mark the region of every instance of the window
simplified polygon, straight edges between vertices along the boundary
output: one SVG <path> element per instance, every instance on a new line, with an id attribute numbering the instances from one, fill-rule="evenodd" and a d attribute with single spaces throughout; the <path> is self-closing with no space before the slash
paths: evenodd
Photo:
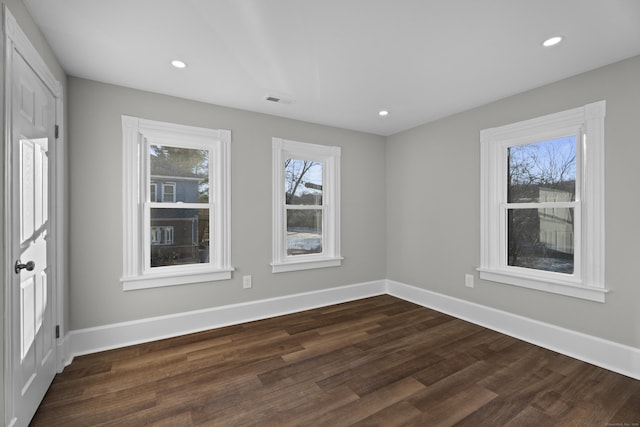
<path id="1" fill-rule="evenodd" d="M 174 226 L 151 226 L 151 245 L 172 245 L 174 242 L 173 236 L 174 230 Z"/>
<path id="2" fill-rule="evenodd" d="M 342 258 L 340 254 L 339 191 L 341 148 L 285 140 L 280 138 L 273 138 L 273 256 L 272 269 L 274 273 L 317 268 L 340 266 Z"/>
<path id="3" fill-rule="evenodd" d="M 480 278 L 493 281 L 596 301 L 603 302 L 607 291 L 604 286 L 604 131 L 605 100 L 578 108 L 500 127 L 483 130 L 481 135 L 481 255 Z"/>
<path id="4" fill-rule="evenodd" d="M 233 270 L 230 259 L 230 131 L 205 129 L 122 116 L 123 127 L 124 179 L 123 186 L 124 208 L 124 229 L 123 288 L 127 290 L 229 279 Z"/>
<path id="5" fill-rule="evenodd" d="M 175 192 L 176 188 L 176 183 L 162 183 L 162 201 L 171 203 L 176 202 L 176 196 Z M 156 151 L 164 149 L 160 146 L 155 146 Z M 190 155 L 186 154 L 187 157 Z M 185 151 L 187 153 L 190 151 Z"/>

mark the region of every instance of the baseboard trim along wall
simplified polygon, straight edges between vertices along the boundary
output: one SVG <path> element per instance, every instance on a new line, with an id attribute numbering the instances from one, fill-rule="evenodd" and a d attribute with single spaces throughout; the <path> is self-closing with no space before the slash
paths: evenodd
<path id="1" fill-rule="evenodd" d="M 182 313 L 71 331 L 68 336 L 71 348 L 69 362 L 76 356 L 198 332 L 233 325 L 279 316 L 383 294 L 386 294 L 386 280 L 375 281 L 297 294 Z"/>
<path id="2" fill-rule="evenodd" d="M 387 280 L 387 290 L 388 294 L 487 328 L 594 365 L 640 380 L 640 349 L 624 345 L 546 323 L 430 291 L 398 282 Z"/>
<path id="3" fill-rule="evenodd" d="M 522 340 L 627 376 L 640 380 L 640 349 L 631 347 L 488 307 L 455 298 L 391 280 L 375 281 L 280 297 L 177 314 L 72 331 L 64 338 L 62 347 L 63 362 L 66 366 L 77 356 L 227 326 L 249 322 L 384 294 L 388 294 Z"/>

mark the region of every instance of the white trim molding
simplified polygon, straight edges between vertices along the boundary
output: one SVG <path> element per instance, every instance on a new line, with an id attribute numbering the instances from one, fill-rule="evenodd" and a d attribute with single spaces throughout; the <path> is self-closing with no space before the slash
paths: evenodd
<path id="1" fill-rule="evenodd" d="M 43 82 L 52 92 L 55 98 L 62 98 L 62 85 L 51 72 L 46 64 L 19 25 L 17 21 L 6 5 L 4 5 L 5 29 L 6 39 L 11 41 L 19 52 L 27 61 L 37 75 L 41 78 Z"/>
<path id="2" fill-rule="evenodd" d="M 375 281 L 261 300 L 151 318 L 72 331 L 69 338 L 71 343 L 69 363 L 76 356 L 162 339 L 279 316 L 379 295 L 386 294 L 386 280 Z"/>
<path id="3" fill-rule="evenodd" d="M 607 102 L 603 100 L 572 109 L 494 128 L 485 129 L 480 132 L 481 152 L 481 178 L 480 182 L 481 206 L 481 261 L 478 269 L 481 279 L 604 303 L 608 290 L 605 286 L 604 201 L 604 122 Z M 575 200 L 559 201 L 516 202 L 508 200 L 509 148 L 566 137 L 575 137 Z M 571 230 L 573 237 L 571 246 L 574 262 L 572 273 L 564 273 L 509 265 L 508 244 L 508 211 L 514 209 L 545 210 L 550 211 L 556 208 L 569 209 L 573 212 Z"/>
<path id="4" fill-rule="evenodd" d="M 63 341 L 65 361 L 68 365 L 76 356 L 212 329 L 244 323 L 375 296 L 387 294 L 458 318 L 597 366 L 640 380 L 640 349 L 628 346 L 510 313 L 391 280 L 379 280 L 291 295 L 164 316 L 150 318 L 72 331 Z"/>

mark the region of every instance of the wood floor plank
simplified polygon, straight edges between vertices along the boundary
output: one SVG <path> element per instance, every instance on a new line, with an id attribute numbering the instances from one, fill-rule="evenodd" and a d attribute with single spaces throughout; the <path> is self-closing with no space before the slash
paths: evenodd
<path id="1" fill-rule="evenodd" d="M 640 382 L 443 314 L 387 295 L 292 314 L 79 357 L 61 373 L 57 375 L 32 422 L 31 426 L 261 426 L 512 426 L 571 426 L 640 425 Z"/>
<path id="2" fill-rule="evenodd" d="M 466 352 L 461 352 L 459 353 L 454 353 L 447 356 L 440 356 L 444 358 L 441 361 L 427 367 L 414 375 L 414 377 L 426 385 L 430 385 L 436 383 L 445 378 L 479 361 Z"/>
<path id="3" fill-rule="evenodd" d="M 256 424 L 278 413 L 298 407 L 305 401 L 318 399 L 325 394 L 314 383 L 297 383 L 289 384 L 279 383 L 270 386 L 248 390 L 235 400 L 233 405 L 225 404 L 221 405 L 217 402 L 210 402 L 205 406 L 201 406 L 196 410 L 192 411 L 192 415 L 195 425 L 205 425 L 210 424 L 213 418 L 218 425 L 227 425 L 231 426 Z M 288 399 L 282 399 L 285 394 Z"/>
<path id="4" fill-rule="evenodd" d="M 99 405 L 91 399 L 81 399 L 71 404 L 64 405 L 51 413 L 44 425 L 58 425 L 62 426 L 73 425 L 95 425 L 106 422 L 114 418 L 121 418 L 155 406 L 157 394 L 155 389 L 145 386 L 141 387 L 135 387 L 111 393 L 106 393 L 100 396 Z"/>
<path id="5" fill-rule="evenodd" d="M 498 395 L 476 384 L 473 384 L 468 387 L 449 397 L 435 402 L 423 411 L 423 415 L 418 419 L 421 424 L 427 426 L 441 425 L 454 425 L 469 415 L 473 413 L 495 399 Z M 452 412 L 452 408 L 457 408 L 453 411 Z"/>
<path id="6" fill-rule="evenodd" d="M 444 399 L 447 399 L 458 394 L 466 389 L 471 385 L 477 383 L 491 374 L 491 367 L 483 361 L 476 361 L 476 362 L 445 377 L 439 381 L 425 388 L 425 390 L 412 396 L 409 400 L 413 405 L 424 412 L 427 412 Z"/>
<path id="7" fill-rule="evenodd" d="M 116 419 L 102 424 L 103 427 L 120 427 L 124 426 L 129 427 L 189 427 L 194 426 L 190 411 L 175 414 L 173 413 L 164 413 L 157 410 L 157 408 L 150 409 L 136 412 L 127 416 Z"/>
<path id="8" fill-rule="evenodd" d="M 531 406 L 553 418 L 562 418 L 567 412 L 571 410 L 571 405 L 569 401 L 565 399 L 562 395 L 554 390 L 544 390 L 543 392 L 539 393 L 537 397 L 532 400 Z"/>
<path id="9" fill-rule="evenodd" d="M 554 425 L 554 418 L 541 411 L 536 408 L 528 406 L 510 421 L 503 426 L 508 427 L 533 427 L 550 426 Z"/>
<path id="10" fill-rule="evenodd" d="M 424 425 L 420 419 L 423 413 L 405 400 L 402 400 L 375 413 L 351 425 L 360 427 L 383 426 L 420 426 Z"/>
<path id="11" fill-rule="evenodd" d="M 638 415 L 638 408 L 640 408 L 640 383 L 639 385 L 632 388 L 635 389 L 631 392 L 629 398 L 624 401 L 619 409 L 611 418 L 608 422 L 611 426 L 623 425 L 621 426 L 633 425 L 633 422 L 640 426 L 640 418 Z"/>
<path id="12" fill-rule="evenodd" d="M 325 390 L 328 391 L 335 387 L 344 385 L 349 383 L 353 385 L 355 381 L 362 380 L 363 376 L 372 372 L 377 372 L 386 366 L 409 361 L 413 357 L 408 352 L 396 351 L 398 352 L 368 353 L 363 353 L 363 357 L 354 358 L 350 363 L 339 362 L 327 377 L 318 381 L 318 385 Z"/>
<path id="13" fill-rule="evenodd" d="M 408 398 L 414 394 L 424 389 L 424 385 L 411 377 L 407 377 L 388 386 L 382 389 L 377 390 L 343 406 L 329 413 L 326 413 L 313 420 L 314 425 L 331 425 L 337 422 L 343 425 L 351 425 L 364 419 L 398 402 Z"/>
<path id="14" fill-rule="evenodd" d="M 353 379 L 347 382 L 348 386 L 359 395 L 363 396 L 397 381 L 403 378 L 408 377 L 441 360 L 440 356 L 433 354 L 428 354 L 417 357 L 410 354 L 408 358 L 391 363 L 385 360 L 385 366 L 381 366 L 376 369 L 366 369 L 363 373 L 359 374 L 357 379 Z"/>
<path id="15" fill-rule="evenodd" d="M 271 415 L 260 420 L 253 424 L 258 427 L 267 426 L 292 427 L 312 425 L 318 425 L 316 421 L 327 413 L 334 413 L 336 410 L 345 406 L 352 402 L 356 401 L 360 398 L 347 387 L 339 387 L 332 390 L 330 393 L 324 392 L 311 399 L 306 399 L 298 405 Z"/>

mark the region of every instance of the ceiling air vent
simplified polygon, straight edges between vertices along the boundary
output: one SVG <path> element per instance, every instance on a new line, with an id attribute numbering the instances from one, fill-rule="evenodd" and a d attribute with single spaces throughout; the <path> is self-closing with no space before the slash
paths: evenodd
<path id="1" fill-rule="evenodd" d="M 293 102 L 291 98 L 287 96 L 283 96 L 278 94 L 272 94 L 274 93 L 270 94 L 266 94 L 264 99 L 267 101 L 275 103 L 284 104 L 290 104 Z"/>

